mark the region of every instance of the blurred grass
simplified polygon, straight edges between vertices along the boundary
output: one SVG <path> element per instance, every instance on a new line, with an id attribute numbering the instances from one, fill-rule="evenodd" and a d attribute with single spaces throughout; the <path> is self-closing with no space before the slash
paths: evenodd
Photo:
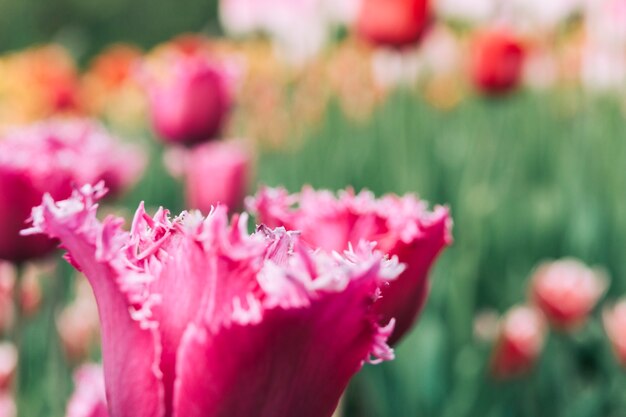
<path id="1" fill-rule="evenodd" d="M 485 307 L 503 311 L 525 299 L 527 278 L 538 261 L 572 255 L 588 263 L 606 267 L 612 278 L 609 299 L 626 293 L 626 262 L 623 252 L 626 245 L 626 136 L 623 109 L 616 99 L 585 97 L 581 92 L 565 91 L 546 94 L 521 93 L 503 100 L 468 99 L 452 112 L 441 112 L 406 93 L 398 93 L 364 125 L 345 120 L 336 104 L 331 105 L 324 123 L 299 148 L 260 152 L 258 163 L 258 182 L 297 191 L 303 184 L 332 189 L 352 186 L 356 189 L 369 188 L 377 194 L 415 192 L 434 204 L 450 204 L 454 220 L 455 243 L 441 258 L 433 274 L 434 285 L 428 306 L 418 327 L 398 348 L 397 361 L 374 367 L 368 365 L 353 383 L 348 400 L 349 415 L 363 417 L 398 416 L 590 417 L 626 415 L 626 379 L 611 354 L 597 314 L 578 336 L 552 335 L 537 369 L 528 379 L 499 384 L 491 381 L 485 370 L 490 348 L 474 340 L 472 330 L 474 314 Z M 25 393 L 20 400 L 21 416 L 61 416 L 70 386 L 69 373 L 52 362 L 59 354 L 54 335 L 45 332 L 48 320 L 43 313 L 28 328 L 22 383 Z M 184 207 L 180 186 L 165 174 L 155 145 L 152 166 L 139 188 L 124 200 L 128 208 L 133 210 L 141 199 L 149 206 L 167 205 L 175 212 Z M 40 361 L 46 351 L 48 361 Z"/>
<path id="2" fill-rule="evenodd" d="M 67 46 L 76 57 L 87 58 L 112 43 L 131 40 L 139 46 L 149 48 L 178 34 L 190 31 L 218 34 L 220 30 L 217 20 L 217 0 L 63 0 L 0 0 L 0 52 L 24 48 L 37 43 L 47 43 L 54 40 Z"/>

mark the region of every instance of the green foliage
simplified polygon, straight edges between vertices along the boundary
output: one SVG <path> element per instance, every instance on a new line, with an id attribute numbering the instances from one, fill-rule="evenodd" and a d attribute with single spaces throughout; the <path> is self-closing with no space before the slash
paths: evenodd
<path id="1" fill-rule="evenodd" d="M 197 31 L 204 31 L 210 34 L 218 34 L 220 29 L 216 21 L 217 11 L 217 0 L 27 0 L 0 0 L 0 51 L 10 50 L 27 47 L 34 43 L 44 43 L 55 40 L 64 44 L 78 57 L 89 57 L 111 43 L 130 41 L 142 47 L 151 47 L 182 32 Z"/>

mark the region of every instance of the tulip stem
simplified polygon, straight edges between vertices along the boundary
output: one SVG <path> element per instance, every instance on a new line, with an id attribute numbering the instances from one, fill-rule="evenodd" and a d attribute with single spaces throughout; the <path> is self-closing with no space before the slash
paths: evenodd
<path id="1" fill-rule="evenodd" d="M 21 304 L 21 288 L 25 270 L 25 266 L 21 263 L 15 265 L 15 280 L 12 291 L 14 311 L 14 319 L 11 334 L 11 339 L 18 353 L 18 360 L 12 385 L 13 393 L 16 404 L 20 405 L 20 397 L 19 395 L 21 391 L 20 386 L 22 366 L 22 345 L 24 318 L 23 311 Z"/>

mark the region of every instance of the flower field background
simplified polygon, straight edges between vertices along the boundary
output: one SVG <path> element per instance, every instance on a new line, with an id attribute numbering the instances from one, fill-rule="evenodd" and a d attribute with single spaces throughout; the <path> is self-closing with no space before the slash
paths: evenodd
<path id="1" fill-rule="evenodd" d="M 624 117 L 619 102 L 612 99 L 592 99 L 578 95 L 575 107 L 557 95 L 522 94 L 500 102 L 474 98 L 453 111 L 443 113 L 414 98 L 399 93 L 365 124 L 355 125 L 331 108 L 320 130 L 310 136 L 302 149 L 264 152 L 258 157 L 258 181 L 270 185 L 283 185 L 295 192 L 305 183 L 332 189 L 348 186 L 368 188 L 377 193 L 417 190 L 430 202 L 449 202 L 455 221 L 455 241 L 433 272 L 433 291 L 419 325 L 399 347 L 396 361 L 364 369 L 349 390 L 348 410 L 355 416 L 512 416 L 620 416 L 625 407 L 626 378 L 612 354 L 597 311 L 581 331 L 573 335 L 551 334 L 537 367 L 531 375 L 516 381 L 496 382 L 488 374 L 491 346 L 475 338 L 473 330 L 476 313 L 488 308 L 502 312 L 525 299 L 530 272 L 538 262 L 570 255 L 610 270 L 611 284 L 607 297 L 613 300 L 626 292 L 625 265 L 622 249 L 626 244 L 626 204 L 617 191 L 626 186 L 622 168 L 626 163 L 626 148 L 623 130 Z M 25 390 L 20 400 L 25 415 L 62 415 L 71 387 L 71 375 L 49 325 L 51 311 L 46 305 L 24 330 L 25 359 L 18 381 Z M 180 187 L 162 171 L 158 158 L 134 193 L 127 195 L 129 209 L 141 198 L 150 206 L 161 204 L 182 209 Z M 69 297 L 71 268 L 63 264 L 64 289 L 45 288 L 59 297 Z M 47 288 L 58 284 L 52 280 L 43 282 Z"/>
<path id="2" fill-rule="evenodd" d="M 590 91 L 579 86 L 557 85 L 538 91 L 525 87 L 505 96 L 484 96 L 470 89 L 433 90 L 421 82 L 363 94 L 370 81 L 366 79 L 328 92 L 322 87 L 339 79 L 358 79 L 351 61 L 330 80 L 319 75 L 315 64 L 295 76 L 288 70 L 282 72 L 267 58 L 268 46 L 257 39 L 259 51 L 250 52 L 246 46 L 218 43 L 216 49 L 261 56 L 253 69 L 269 79 L 267 91 L 250 82 L 238 98 L 226 131 L 229 137 L 241 137 L 254 152 L 248 196 L 265 185 L 297 192 L 306 184 L 318 189 L 368 189 L 377 195 L 415 193 L 432 205 L 448 205 L 454 222 L 454 243 L 444 251 L 431 272 L 432 289 L 425 308 L 413 330 L 395 347 L 397 359 L 374 366 L 366 365 L 351 381 L 342 403 L 343 415 L 350 417 L 418 416 L 449 417 L 626 417 L 626 376 L 603 323 L 603 309 L 626 295 L 626 198 L 621 197 L 626 186 L 626 100 L 622 90 Z M 72 52 L 79 68 L 87 68 L 95 54 L 114 42 L 133 42 L 148 49 L 183 32 L 203 30 L 205 34 L 220 35 L 216 2 L 139 2 L 114 1 L 0 2 L 0 49 L 14 54 L 32 45 L 54 40 Z M 587 321 L 572 331 L 548 331 L 535 364 L 514 377 L 498 378 L 493 369 L 498 317 L 531 299 L 532 276 L 542 262 L 572 257 L 599 269 L 609 278 L 608 287 Z M 71 361 L 56 328 L 61 312 L 76 296 L 76 272 L 55 254 L 56 269 L 40 272 L 41 302 L 33 312 L 20 317 L 8 339 L 20 342 L 19 365 L 14 382 L 19 416 L 63 416 L 74 387 L 72 376 L 77 364 Z M 132 91 L 108 107 L 89 102 L 88 109 L 120 136 L 132 138 L 145 150 L 148 165 L 140 181 L 117 202 L 104 209 L 129 219 L 141 200 L 151 214 L 161 205 L 176 213 L 187 208 L 182 181 L 169 173 L 167 150 L 146 123 L 144 105 Z M 8 124 L 16 113 L 10 105 L 0 109 L 0 121 Z M 92 343 L 83 361 L 100 359 L 99 343 Z M 152 8 L 150 19 L 139 18 L 147 7 Z M 39 118 L 38 109 L 19 122 Z M 281 75 L 289 81 L 274 82 Z"/>

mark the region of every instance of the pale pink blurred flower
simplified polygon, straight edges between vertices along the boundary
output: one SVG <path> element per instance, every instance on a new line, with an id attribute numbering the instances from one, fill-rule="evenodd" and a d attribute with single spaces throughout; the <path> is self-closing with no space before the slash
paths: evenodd
<path id="1" fill-rule="evenodd" d="M 504 379 L 520 376 L 530 372 L 538 359 L 544 345 L 547 327 L 542 313 L 533 307 L 517 306 L 508 311 L 502 320 L 497 340 L 491 357 L 491 371 L 494 377 Z"/>
<path id="2" fill-rule="evenodd" d="M 121 229 L 122 219 L 110 217 L 101 224 L 96 217 L 96 200 L 104 194 L 103 188 L 85 186 L 66 201 L 55 202 L 48 196 L 33 212 L 33 227 L 29 232 L 44 232 L 59 239 L 69 253 L 69 259 L 90 281 L 98 303 L 102 333 L 104 374 L 111 417 L 195 416 L 266 417 L 293 415 L 316 417 L 330 416 L 349 380 L 365 362 L 392 359 L 393 353 L 386 343 L 393 324 L 381 328 L 377 321 L 373 305 L 381 286 L 398 275 L 401 269 L 396 259 L 386 260 L 366 244 L 342 256 L 310 251 L 299 243 L 296 233 L 262 228 L 252 235 L 247 234 L 246 216 L 235 216 L 229 226 L 225 207 L 218 207 L 205 218 L 195 211 L 170 219 L 168 211 L 161 208 L 152 218 L 139 206 L 129 233 Z"/>
<path id="3" fill-rule="evenodd" d="M 233 35 L 242 36 L 258 33 L 268 34 L 276 46 L 279 53 L 289 61 L 299 64 L 317 55 L 328 42 L 333 29 L 337 26 L 350 24 L 355 19 L 361 0 L 220 0 L 219 4 L 220 20 L 226 31 Z"/>
<path id="4" fill-rule="evenodd" d="M 199 53 L 183 53 L 182 51 L 170 50 L 163 57 L 163 61 L 158 68 L 151 68 L 148 63 L 140 67 L 138 75 L 147 92 L 152 124 L 160 139 L 168 143 L 192 144 L 217 138 L 222 130 L 230 113 L 232 102 L 233 75 L 227 65 L 212 59 Z"/>
<path id="5" fill-rule="evenodd" d="M 17 417 L 17 409 L 14 398 L 11 394 L 5 392 L 0 394 L 0 417 Z"/>
<path id="6" fill-rule="evenodd" d="M 614 51 L 626 47 L 626 0 L 584 0 L 586 5 L 584 16 L 586 33 L 589 40 L 593 45 L 601 46 L 604 48 L 609 48 Z"/>
<path id="7" fill-rule="evenodd" d="M 493 310 L 485 310 L 476 314 L 473 324 L 474 338 L 480 341 L 492 343 L 498 337 L 500 328 L 499 325 L 500 318 L 497 312 Z"/>
<path id="8" fill-rule="evenodd" d="M 87 364 L 80 367 L 74 374 L 74 379 L 75 389 L 69 401 L 66 412 L 66 417 L 109 417 L 109 413 L 107 409 L 107 404 L 105 390 L 104 375 L 100 365 L 92 364 Z"/>
<path id="9" fill-rule="evenodd" d="M 15 318 L 15 306 L 13 298 L 13 293 L 16 277 L 16 269 L 14 265 L 9 262 L 0 260 L 0 334 L 6 334 L 13 326 Z"/>
<path id="10" fill-rule="evenodd" d="M 27 264 L 24 269 L 20 280 L 19 295 L 19 307 L 26 316 L 32 316 L 38 311 L 42 301 L 41 279 L 50 278 L 54 275 L 56 268 L 56 260 L 48 260 L 50 261 L 31 262 Z"/>
<path id="11" fill-rule="evenodd" d="M 487 23 L 496 15 L 497 8 L 497 4 L 496 0 L 434 0 L 434 7 L 437 15 L 442 18 L 476 24 Z"/>
<path id="12" fill-rule="evenodd" d="M 524 84 L 536 90 L 545 90 L 549 88 L 554 87 L 558 80 L 559 74 L 558 61 L 554 52 L 550 47 L 534 47 L 529 49 L 524 63 L 523 76 Z"/>
<path id="13" fill-rule="evenodd" d="M 298 230 L 303 238 L 311 247 L 329 252 L 335 251 L 340 252 L 363 241 L 377 243 L 377 249 L 392 256 L 397 256 L 407 267 L 398 279 L 382 289 L 382 296 L 375 306 L 382 319 L 385 323 L 392 318 L 396 318 L 396 328 L 390 340 L 394 344 L 410 329 L 424 305 L 429 292 L 430 284 L 427 276 L 431 266 L 441 251 L 452 242 L 451 223 L 448 208 L 439 206 L 432 211 L 428 211 L 426 203 L 411 195 L 400 197 L 391 194 L 378 199 L 366 191 L 356 194 L 351 190 L 340 192 L 338 197 L 327 191 L 317 191 L 306 186 L 299 194 L 289 195 L 286 190 L 265 188 L 259 191 L 256 196 L 247 200 L 248 209 L 257 214 L 259 223 L 272 227 L 283 226 L 290 230 Z"/>
<path id="14" fill-rule="evenodd" d="M 543 264 L 536 269 L 531 280 L 531 297 L 534 302 L 544 313 L 550 322 L 558 328 L 565 330 L 572 330 L 584 323 L 589 315 L 605 292 L 608 286 L 608 280 L 604 274 L 597 270 L 591 269 L 576 259 L 565 259 Z"/>
<path id="15" fill-rule="evenodd" d="M 381 48 L 377 48 L 372 55 L 372 72 L 376 83 L 381 87 L 387 89 L 402 86 L 406 86 L 411 87 L 416 83 L 422 67 L 419 55 L 417 49 L 409 49 L 401 50 Z"/>
<path id="16" fill-rule="evenodd" d="M 76 298 L 62 310 L 56 321 L 57 329 L 66 355 L 69 360 L 74 363 L 80 362 L 88 357 L 90 349 L 98 339 L 99 333 L 99 323 L 97 305 L 90 286 L 84 277 L 79 276 L 76 287 Z"/>
<path id="17" fill-rule="evenodd" d="M 9 342 L 0 342 L 0 392 L 6 392 L 10 389 L 17 369 L 18 359 L 18 352 L 15 346 Z"/>
<path id="18" fill-rule="evenodd" d="M 622 366 L 626 366 L 626 300 L 621 300 L 613 306 L 604 309 L 603 316 L 603 321 L 605 330 L 612 344 L 616 356 Z"/>
<path id="19" fill-rule="evenodd" d="M 548 1 L 538 0 L 513 0 L 502 4 L 502 13 L 510 23 L 515 25 L 517 29 L 531 33 L 538 31 L 553 31 L 566 24 L 570 18 L 582 9 L 584 0 L 552 0 Z"/>
<path id="20" fill-rule="evenodd" d="M 614 47 L 605 45 L 600 43 L 586 42 L 583 46 L 581 60 L 581 80 L 584 86 L 590 90 L 600 92 L 613 92 L 620 89 L 623 90 L 626 86 L 626 46 Z"/>
<path id="21" fill-rule="evenodd" d="M 104 180 L 113 192 L 118 192 L 135 182 L 145 166 L 145 155 L 133 146 L 121 144 L 97 122 L 84 119 L 57 119 L 8 130 L 0 140 L 0 235 L 0 258 L 16 262 L 47 255 L 55 246 L 53 241 L 43 237 L 19 237 L 19 231 L 23 228 L 33 206 L 39 204 L 44 193 L 49 193 L 58 199 L 70 196 L 72 183 L 79 185 Z"/>
<path id="22" fill-rule="evenodd" d="M 210 212 L 213 207 L 219 204 L 227 206 L 231 211 L 241 208 L 248 184 L 251 168 L 250 154 L 241 143 L 234 141 L 223 142 L 219 141 L 200 145 L 190 149 L 174 148 L 165 154 L 165 164 L 172 175 L 176 177 L 183 177 L 185 184 L 185 190 L 187 207 L 191 209 L 198 209 L 205 213 Z"/>

